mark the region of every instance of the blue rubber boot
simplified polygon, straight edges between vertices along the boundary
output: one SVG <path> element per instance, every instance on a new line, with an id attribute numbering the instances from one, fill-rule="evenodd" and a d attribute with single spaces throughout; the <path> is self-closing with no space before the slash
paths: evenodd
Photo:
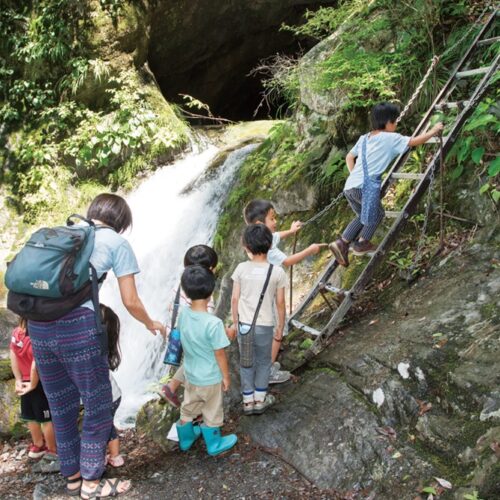
<path id="1" fill-rule="evenodd" d="M 209 455 L 213 456 L 218 455 L 227 451 L 233 447 L 237 442 L 237 437 L 234 433 L 226 436 L 221 436 L 221 432 L 220 428 L 214 427 L 208 427 L 204 425 L 201 425 L 201 431 L 207 447 L 207 451 Z"/>
<path id="2" fill-rule="evenodd" d="M 186 451 L 190 449 L 194 442 L 199 438 L 201 433 L 199 425 L 193 426 L 193 422 L 188 422 L 184 424 L 180 424 L 180 419 L 176 424 L 177 432 L 179 440 L 179 446 L 182 451 Z"/>

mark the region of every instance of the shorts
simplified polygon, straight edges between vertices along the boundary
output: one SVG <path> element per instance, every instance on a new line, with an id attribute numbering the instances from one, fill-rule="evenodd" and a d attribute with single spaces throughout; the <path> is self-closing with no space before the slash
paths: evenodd
<path id="1" fill-rule="evenodd" d="M 28 421 L 34 421 L 40 423 L 51 422 L 51 415 L 48 401 L 42 386 L 41 382 L 39 382 L 35 389 L 21 396 L 21 419 Z"/>
<path id="2" fill-rule="evenodd" d="M 201 414 L 205 425 L 209 427 L 221 427 L 223 424 L 223 396 L 222 383 L 205 386 L 198 386 L 191 384 L 186 380 L 185 384 L 184 399 L 181 408 L 181 420 L 186 421 L 191 421 Z"/>

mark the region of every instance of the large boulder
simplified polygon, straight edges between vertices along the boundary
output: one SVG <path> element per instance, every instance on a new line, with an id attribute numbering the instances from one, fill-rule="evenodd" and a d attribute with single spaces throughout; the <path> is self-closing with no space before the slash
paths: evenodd
<path id="1" fill-rule="evenodd" d="M 26 430 L 20 419 L 20 401 L 19 397 L 15 392 L 15 381 L 10 366 L 10 360 L 5 358 L 0 360 L 0 436 L 7 437 L 19 437 L 25 434 Z"/>
<path id="2" fill-rule="evenodd" d="M 160 400 L 156 399 L 148 402 L 142 407 L 137 416 L 136 423 L 136 429 L 138 433 L 147 436 L 154 442 L 159 445 L 162 450 L 166 453 L 176 448 L 177 444 L 173 441 L 167 439 L 167 436 L 172 426 L 179 418 L 180 414 L 179 410 Z"/>
<path id="3" fill-rule="evenodd" d="M 500 493 L 498 479 L 499 458 L 497 438 L 500 415 L 499 372 L 500 273 L 495 264 L 499 257 L 498 247 L 491 241 L 487 244 L 476 244 L 446 257 L 412 288 L 396 282 L 384 292 L 377 294 L 376 303 L 385 305 L 375 312 L 345 326 L 330 347 L 303 369 L 301 379 L 296 386 L 285 388 L 278 404 L 262 417 L 249 417 L 242 420 L 241 429 L 261 445 L 274 448 L 317 485 L 347 490 L 366 488 L 384 499 L 413 498 L 418 489 L 432 484 L 436 476 L 452 481 L 458 499 L 463 492 L 477 490 L 482 498 L 496 498 Z"/>

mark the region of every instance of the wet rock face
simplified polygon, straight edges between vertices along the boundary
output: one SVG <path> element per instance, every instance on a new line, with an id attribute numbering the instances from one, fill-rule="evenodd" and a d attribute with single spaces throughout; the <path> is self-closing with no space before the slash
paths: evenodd
<path id="1" fill-rule="evenodd" d="M 346 490 L 367 489 L 385 499 L 415 498 L 418 489 L 432 483 L 434 475 L 452 481 L 454 498 L 463 498 L 463 493 L 478 490 L 482 499 L 500 497 L 498 435 L 500 416 L 499 380 L 500 368 L 500 272 L 497 266 L 498 245 L 491 243 L 475 245 L 444 259 L 411 288 L 396 282 L 382 295 L 375 298 L 379 305 L 379 311 L 350 322 L 330 347 L 305 368 L 297 385 L 283 388 L 279 403 L 263 416 L 243 418 L 241 429 L 261 445 L 279 449 L 283 456 L 318 485 Z"/>
<path id="2" fill-rule="evenodd" d="M 296 24 L 301 23 L 303 13 L 308 9 L 313 10 L 320 6 L 336 5 L 337 1 L 299 0 L 257 0 L 250 2 L 235 0 L 216 2 L 205 0 L 159 0 L 153 12 L 151 28 L 151 40 L 149 52 L 149 63 L 168 101 L 180 102 L 179 93 L 188 94 L 209 104 L 214 113 L 232 119 L 250 119 L 261 98 L 259 78 L 247 76 L 260 60 L 278 53 L 294 54 L 300 49 L 295 35 L 280 30 L 281 23 Z M 302 41 L 301 46 L 305 48 L 312 42 Z"/>

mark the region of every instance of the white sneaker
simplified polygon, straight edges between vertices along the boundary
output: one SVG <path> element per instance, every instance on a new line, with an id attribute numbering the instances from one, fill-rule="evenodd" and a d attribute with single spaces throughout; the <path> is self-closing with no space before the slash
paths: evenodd
<path id="1" fill-rule="evenodd" d="M 270 373 L 269 384 L 278 384 L 283 383 L 291 379 L 291 375 L 289 371 L 280 371 L 280 362 L 273 362 Z"/>

